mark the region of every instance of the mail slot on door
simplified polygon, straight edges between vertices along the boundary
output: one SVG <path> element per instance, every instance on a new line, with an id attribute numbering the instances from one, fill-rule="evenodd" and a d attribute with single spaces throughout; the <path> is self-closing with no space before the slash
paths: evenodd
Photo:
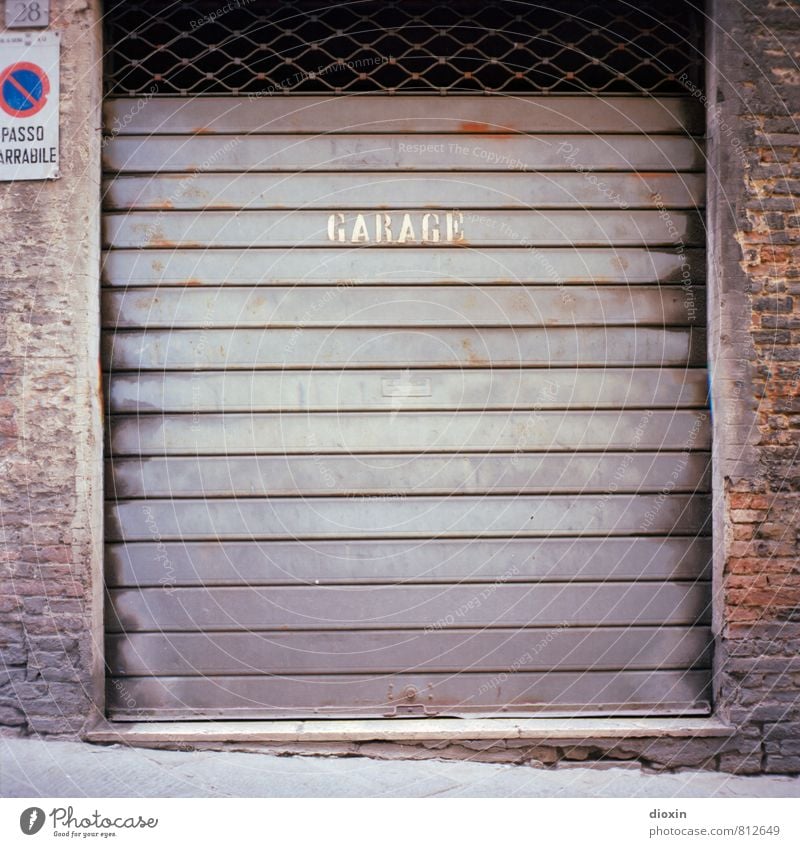
<path id="1" fill-rule="evenodd" d="M 382 381 L 382 393 L 384 397 L 400 398 L 415 397 L 428 397 L 432 395 L 431 386 L 431 380 L 428 378 L 419 378 L 402 376 L 397 378 L 384 378 Z"/>

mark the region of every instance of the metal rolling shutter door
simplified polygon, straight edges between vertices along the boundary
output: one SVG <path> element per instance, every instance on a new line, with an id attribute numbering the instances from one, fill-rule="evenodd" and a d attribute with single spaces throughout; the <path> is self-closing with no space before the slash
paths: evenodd
<path id="1" fill-rule="evenodd" d="M 709 710 L 709 424 L 706 402 L 704 302 L 702 114 L 691 100 L 665 97 L 308 97 L 157 99 L 124 123 L 130 101 L 107 102 L 107 125 L 126 126 L 105 147 L 104 363 L 108 376 L 107 545 L 109 716 L 118 719 L 426 714 L 687 714 Z M 403 244 L 375 244 L 375 214 L 390 214 L 395 239 L 408 211 L 415 239 Z M 418 244 L 425 212 L 440 215 L 440 242 Z M 349 240 L 359 212 L 372 230 L 368 244 Z"/>

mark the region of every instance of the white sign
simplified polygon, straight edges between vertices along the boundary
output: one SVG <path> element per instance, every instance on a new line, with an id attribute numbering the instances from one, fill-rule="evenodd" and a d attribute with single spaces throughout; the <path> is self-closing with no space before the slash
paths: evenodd
<path id="1" fill-rule="evenodd" d="M 59 62 L 60 34 L 54 32 L 38 33 L 0 34 L 0 181 L 52 179 L 58 177 L 59 153 Z"/>
<path id="2" fill-rule="evenodd" d="M 40 28 L 47 27 L 49 23 L 49 0 L 5 0 L 5 24 L 7 28 Z"/>

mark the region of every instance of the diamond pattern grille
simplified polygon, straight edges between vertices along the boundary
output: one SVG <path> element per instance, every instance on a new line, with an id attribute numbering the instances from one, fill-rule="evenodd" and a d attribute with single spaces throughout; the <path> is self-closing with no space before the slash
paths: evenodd
<path id="1" fill-rule="evenodd" d="M 326 4 L 318 0 L 289 0 L 279 3 L 256 0 L 192 0 L 188 2 L 114 1 L 106 6 L 106 91 L 111 96 L 276 93 L 545 93 L 549 92 L 638 93 L 685 92 L 682 75 L 699 87 L 702 83 L 702 3 L 607 0 L 603 2 L 502 2 L 391 0 Z"/>

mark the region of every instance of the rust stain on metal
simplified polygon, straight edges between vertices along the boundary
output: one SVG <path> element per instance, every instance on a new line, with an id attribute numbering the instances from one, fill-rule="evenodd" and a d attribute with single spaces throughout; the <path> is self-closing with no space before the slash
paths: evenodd
<path id="1" fill-rule="evenodd" d="M 472 347 L 472 341 L 468 338 L 464 338 L 461 343 L 461 346 L 467 356 L 468 361 L 472 364 L 481 365 L 487 365 L 488 363 L 487 359 L 478 355 Z"/>
<path id="2" fill-rule="evenodd" d="M 162 229 L 153 227 L 148 225 L 134 225 L 133 229 L 137 234 L 141 234 L 144 239 L 145 246 L 149 246 L 164 238 L 164 234 Z"/>
<path id="3" fill-rule="evenodd" d="M 486 135 L 490 135 L 492 140 L 499 140 L 501 141 L 519 137 L 520 133 L 508 130 L 507 128 L 500 128 L 495 125 L 481 122 L 462 122 L 459 126 L 461 132 L 475 135 L 479 134 Z"/>
<path id="4" fill-rule="evenodd" d="M 180 196 L 187 199 L 193 198 L 198 200 L 205 201 L 209 201 L 209 192 L 193 184 L 191 185 L 181 187 Z M 238 208 L 237 206 L 233 206 L 233 208 Z"/>
<path id="5" fill-rule="evenodd" d="M 198 249 L 207 247 L 208 245 L 201 242 L 191 241 L 172 241 L 161 238 L 156 238 L 148 242 L 147 246 L 154 248 L 187 249 Z"/>

